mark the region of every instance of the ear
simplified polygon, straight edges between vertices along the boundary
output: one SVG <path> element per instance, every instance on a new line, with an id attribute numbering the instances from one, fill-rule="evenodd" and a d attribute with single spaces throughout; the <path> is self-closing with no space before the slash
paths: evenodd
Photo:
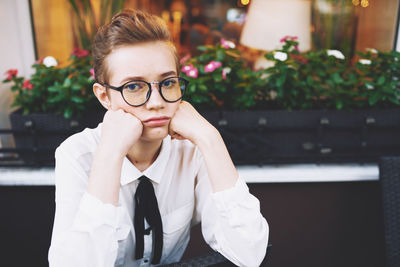
<path id="1" fill-rule="evenodd" d="M 109 97 L 107 93 L 106 87 L 98 83 L 95 83 L 93 86 L 93 91 L 95 95 L 99 101 L 107 110 L 111 109 L 111 102 Z"/>

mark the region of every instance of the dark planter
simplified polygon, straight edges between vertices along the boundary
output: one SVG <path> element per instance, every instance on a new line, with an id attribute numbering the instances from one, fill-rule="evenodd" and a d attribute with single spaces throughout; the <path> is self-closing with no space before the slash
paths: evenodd
<path id="1" fill-rule="evenodd" d="M 358 163 L 377 162 L 380 156 L 400 155 L 400 109 L 389 110 L 329 111 L 325 110 L 297 111 L 272 110 L 266 111 L 223 111 L 201 112 L 203 116 L 219 130 L 226 144 L 235 164 L 294 163 L 304 163 L 308 162 L 323 163 L 358 162 Z M 17 112 L 11 114 L 10 118 L 17 148 L 22 159 L 28 164 L 53 165 L 55 148 L 65 139 L 72 134 L 80 131 L 87 127 L 94 128 L 103 118 L 104 112 L 92 113 L 79 120 L 73 119 L 65 119 L 61 115 L 47 114 L 39 114 L 23 115 Z"/>
<path id="2" fill-rule="evenodd" d="M 98 123 L 102 121 L 104 115 L 104 111 L 93 112 L 85 115 L 80 119 L 65 119 L 62 115 L 50 114 L 32 114 L 24 115 L 19 111 L 10 114 L 9 116 L 14 137 L 16 147 L 19 151 L 19 156 L 26 164 L 41 165 L 54 165 L 54 154 L 55 150 L 67 137 L 88 127 L 92 128 L 96 127 Z"/>
<path id="3" fill-rule="evenodd" d="M 319 163 L 326 162 L 338 163 L 343 162 L 378 162 L 379 157 L 385 155 L 400 155 L 400 109 L 393 110 L 376 110 L 332 111 L 324 110 L 296 111 L 273 110 L 269 111 L 235 111 L 201 112 L 212 124 L 218 128 L 230 152 L 233 161 L 237 164 L 290 163 L 313 162 Z"/>

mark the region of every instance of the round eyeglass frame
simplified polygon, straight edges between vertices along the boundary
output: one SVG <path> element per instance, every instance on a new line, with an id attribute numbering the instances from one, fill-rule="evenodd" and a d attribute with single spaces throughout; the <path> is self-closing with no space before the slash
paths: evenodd
<path id="1" fill-rule="evenodd" d="M 159 93 L 163 100 L 169 103 L 173 103 L 178 101 L 182 99 L 186 90 L 187 84 L 188 86 L 189 81 L 184 78 L 176 76 L 174 77 L 169 77 L 159 81 L 148 82 L 143 80 L 134 80 L 128 81 L 120 86 L 118 87 L 112 86 L 106 83 L 102 84 L 103 83 L 99 83 L 101 84 L 107 88 L 109 88 L 120 92 L 122 97 L 127 104 L 134 107 L 138 107 L 143 105 L 147 103 L 150 98 L 152 91 L 152 84 L 158 84 L 158 89 Z M 133 82 L 143 82 L 148 85 L 148 90 L 147 92 L 145 101 L 141 104 L 137 105 L 130 104 L 125 98 L 123 94 L 123 89 L 128 83 L 132 83 Z M 163 96 L 161 88 L 161 84 L 167 80 L 172 79 L 177 77 L 180 83 L 182 80 L 185 85 L 185 89 L 180 91 L 182 91 L 182 93 L 181 97 L 176 100 L 172 101 L 168 100 Z"/>

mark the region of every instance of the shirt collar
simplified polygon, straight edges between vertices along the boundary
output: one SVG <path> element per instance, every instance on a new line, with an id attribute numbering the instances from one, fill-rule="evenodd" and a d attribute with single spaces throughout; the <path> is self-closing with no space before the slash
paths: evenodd
<path id="1" fill-rule="evenodd" d="M 139 170 L 131 163 L 127 157 L 124 158 L 121 171 L 121 184 L 122 186 L 132 182 L 144 175 L 154 182 L 156 183 L 160 183 L 169 159 L 170 158 L 171 144 L 171 138 L 168 134 L 163 140 L 161 147 L 160 153 L 154 162 L 143 172 Z"/>

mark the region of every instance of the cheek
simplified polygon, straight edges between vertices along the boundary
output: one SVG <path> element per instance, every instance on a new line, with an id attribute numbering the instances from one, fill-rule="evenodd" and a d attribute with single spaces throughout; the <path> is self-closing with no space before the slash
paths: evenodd
<path id="1" fill-rule="evenodd" d="M 133 107 L 129 106 L 124 100 L 120 92 L 113 90 L 110 93 L 110 98 L 112 107 L 114 110 L 121 109 L 125 111 L 126 112 L 134 114 L 133 113 L 132 111 Z"/>
<path id="2" fill-rule="evenodd" d="M 170 103 L 170 111 L 172 114 L 173 115 L 175 114 L 179 107 L 180 103 L 180 101 L 174 103 Z"/>
<path id="3" fill-rule="evenodd" d="M 120 92 L 113 90 L 109 89 L 108 94 L 109 94 L 109 98 L 113 107 L 120 107 L 124 101 L 120 93 Z"/>

